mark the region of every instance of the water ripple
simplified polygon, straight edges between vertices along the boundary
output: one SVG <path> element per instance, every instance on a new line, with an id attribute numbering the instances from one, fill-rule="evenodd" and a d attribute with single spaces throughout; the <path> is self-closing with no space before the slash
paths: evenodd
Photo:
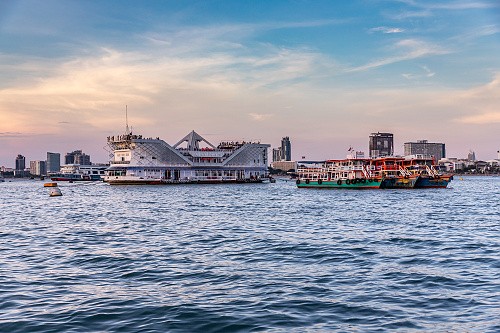
<path id="1" fill-rule="evenodd" d="M 61 184 L 62 197 L 49 198 L 40 181 L 17 181 L 1 183 L 4 194 L 0 200 L 0 332 L 298 332 L 310 331 L 415 332 L 500 332 L 500 310 L 500 223 L 500 177 L 475 177 L 453 182 L 449 189 L 402 191 L 338 191 L 298 190 L 291 181 L 269 184 L 143 187 L 137 186 L 112 187 L 101 183 Z"/>

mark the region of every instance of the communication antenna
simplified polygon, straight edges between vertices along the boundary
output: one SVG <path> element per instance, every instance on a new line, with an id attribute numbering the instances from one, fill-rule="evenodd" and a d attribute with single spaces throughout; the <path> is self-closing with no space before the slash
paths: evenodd
<path id="1" fill-rule="evenodd" d="M 130 133 L 129 129 L 128 120 L 128 107 L 126 104 L 126 134 L 129 134 Z"/>

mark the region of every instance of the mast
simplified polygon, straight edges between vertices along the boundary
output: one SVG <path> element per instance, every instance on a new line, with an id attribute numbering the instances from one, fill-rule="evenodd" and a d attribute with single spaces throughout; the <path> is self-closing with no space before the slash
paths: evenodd
<path id="1" fill-rule="evenodd" d="M 126 131 L 125 135 L 126 133 L 127 135 L 131 133 L 130 132 L 128 122 L 128 105 L 126 105 Z"/>

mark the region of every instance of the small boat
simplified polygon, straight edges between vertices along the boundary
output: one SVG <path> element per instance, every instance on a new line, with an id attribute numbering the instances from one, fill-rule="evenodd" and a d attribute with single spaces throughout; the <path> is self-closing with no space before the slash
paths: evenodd
<path id="1" fill-rule="evenodd" d="M 70 182 L 81 181 L 101 181 L 103 178 L 106 170 L 108 166 L 104 165 L 86 165 L 72 164 L 68 164 L 61 167 L 61 172 L 52 174 L 50 176 L 51 181 L 66 181 Z"/>

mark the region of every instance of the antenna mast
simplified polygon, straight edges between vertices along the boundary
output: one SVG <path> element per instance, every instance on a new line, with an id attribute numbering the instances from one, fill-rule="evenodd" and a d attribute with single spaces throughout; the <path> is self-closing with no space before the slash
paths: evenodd
<path id="1" fill-rule="evenodd" d="M 126 104 L 126 133 L 124 134 L 128 134 L 126 135 L 130 134 L 130 132 L 128 122 L 128 107 Z"/>

